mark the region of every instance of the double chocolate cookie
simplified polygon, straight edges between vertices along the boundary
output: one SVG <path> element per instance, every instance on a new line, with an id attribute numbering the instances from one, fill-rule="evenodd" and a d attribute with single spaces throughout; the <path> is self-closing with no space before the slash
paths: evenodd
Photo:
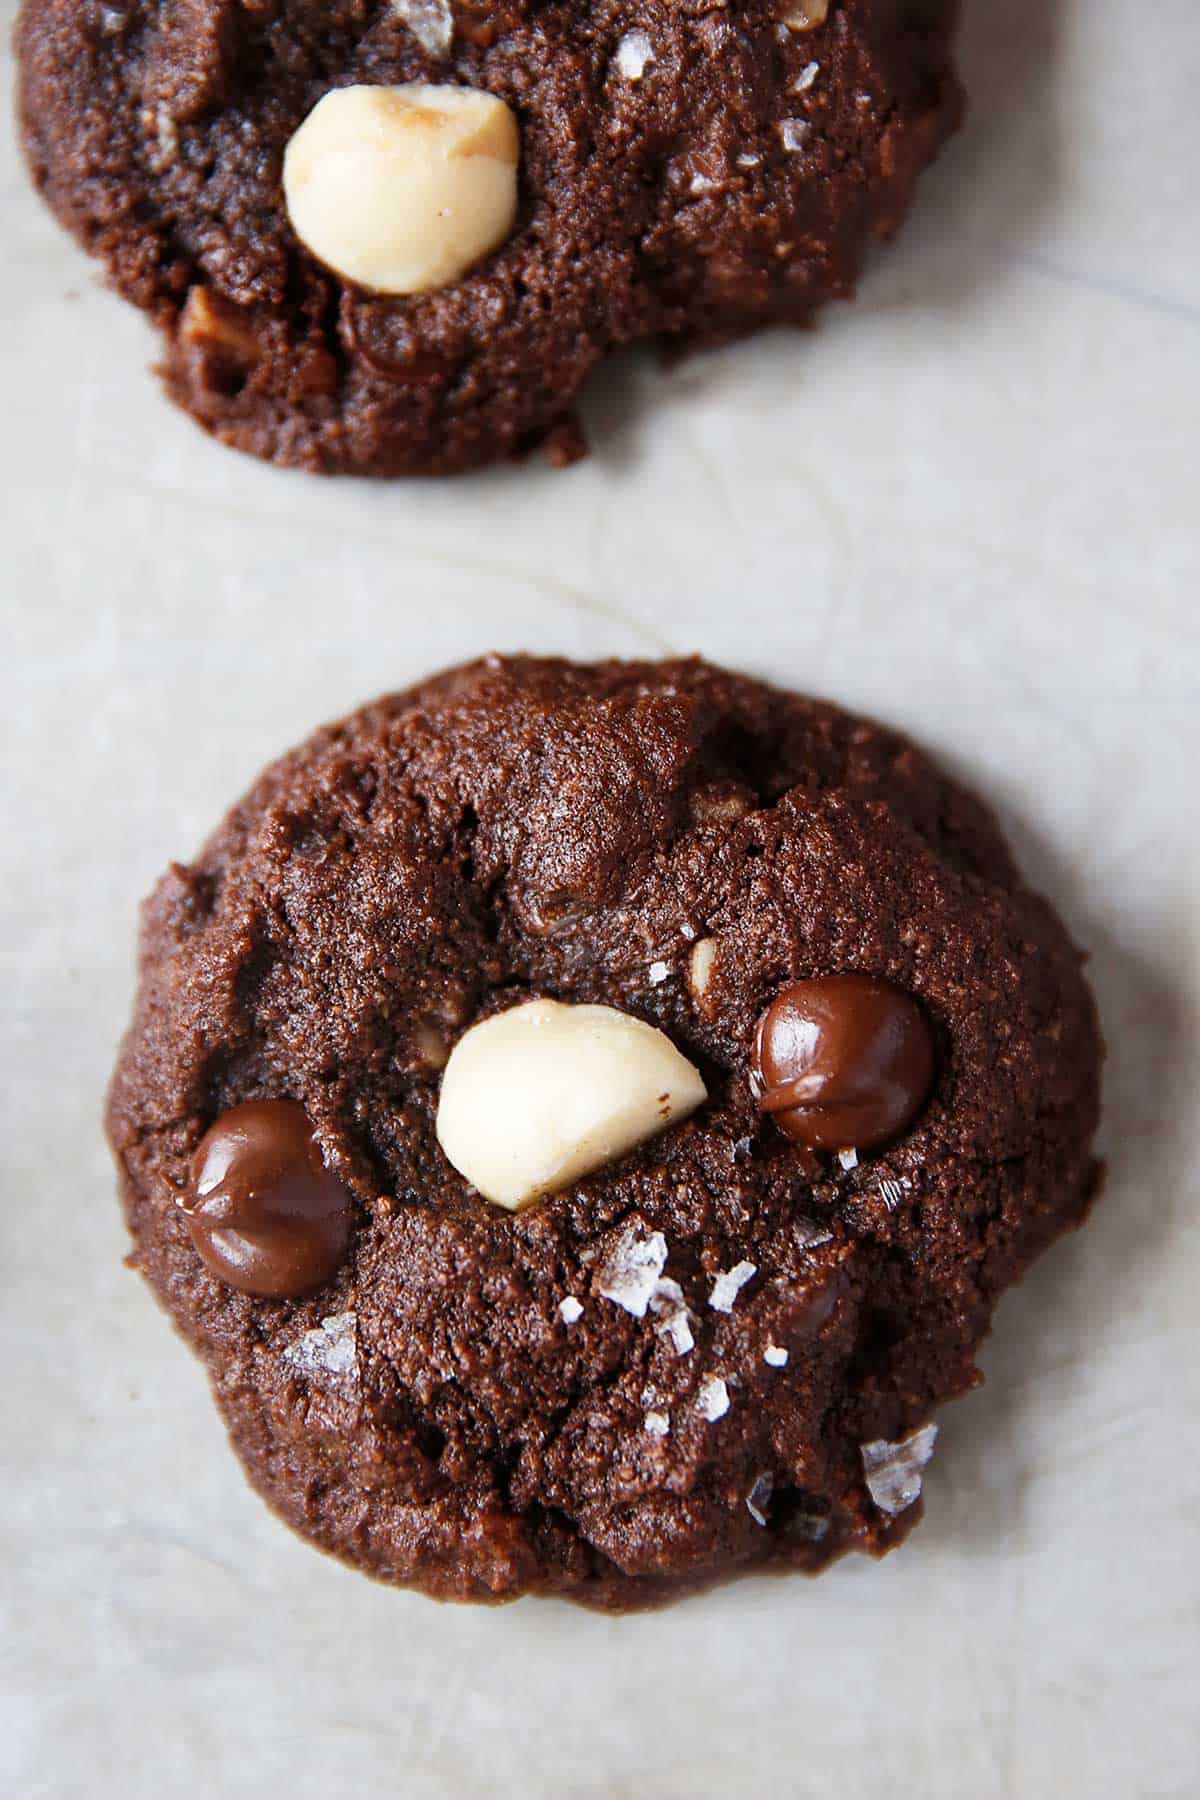
<path id="1" fill-rule="evenodd" d="M 22 131 L 33 178 L 63 223 L 103 262 L 119 291 L 151 314 L 165 336 L 168 392 L 223 441 L 286 465 L 374 474 L 456 470 L 542 447 L 563 462 L 583 448 L 572 402 L 605 353 L 647 339 L 678 346 L 718 341 L 773 323 L 803 323 L 825 299 L 849 295 L 868 243 L 898 227 L 918 174 L 959 120 L 962 100 L 950 57 L 958 0 L 736 0 L 684 5 L 668 0 L 203 0 L 25 0 L 17 36 Z"/>
<path id="2" fill-rule="evenodd" d="M 886 1551 L 916 1522 L 936 1406 L 978 1382 L 975 1355 L 1000 1294 L 1091 1201 L 1100 1044 L 1079 957 L 1048 905 L 1023 886 L 989 813 L 894 733 L 697 662 L 591 665 L 491 658 L 380 701 L 317 735 L 266 772 L 191 865 L 171 867 L 144 912 L 139 993 L 107 1115 L 138 1267 L 206 1364 L 234 1443 L 255 1486 L 298 1531 L 372 1574 L 446 1597 L 498 1600 L 536 1589 L 608 1606 L 645 1604 L 743 1568 L 819 1568 L 844 1550 Z"/>

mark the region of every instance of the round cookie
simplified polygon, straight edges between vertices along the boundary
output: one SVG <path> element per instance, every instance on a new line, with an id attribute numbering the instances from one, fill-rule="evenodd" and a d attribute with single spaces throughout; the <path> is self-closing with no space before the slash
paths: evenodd
<path id="1" fill-rule="evenodd" d="M 167 391 L 222 441 L 287 466 L 372 474 L 451 471 L 544 448 L 554 461 L 571 461 L 584 447 L 572 402 L 604 354 L 645 339 L 679 347 L 725 340 L 772 323 L 803 324 L 826 299 L 849 296 L 868 244 L 896 230 L 918 175 L 960 119 L 962 101 L 950 54 L 959 0 L 741 0 L 714 8 L 631 0 L 320 0 L 25 0 L 17 31 L 20 120 L 32 177 L 60 219 L 105 266 L 118 290 L 152 315 L 164 335 Z M 316 253 L 294 230 L 283 188 L 287 148 L 330 91 L 416 85 L 491 95 L 515 118 L 519 149 L 516 212 L 508 229 L 503 174 L 463 252 L 485 252 L 459 273 L 427 244 L 423 267 L 443 282 L 427 291 L 381 293 L 341 274 L 395 268 L 403 258 L 338 257 L 326 235 L 367 229 L 349 217 L 364 188 L 350 175 L 318 205 L 296 203 L 301 230 L 321 221 Z M 409 168 L 391 193 L 426 196 L 430 232 L 446 233 L 451 212 Z"/>
<path id="2" fill-rule="evenodd" d="M 607 1606 L 644 1605 L 743 1568 L 821 1566 L 848 1548 L 883 1553 L 916 1522 L 935 1406 L 978 1383 L 975 1355 L 999 1295 L 1060 1232 L 1082 1220 L 1094 1191 L 1100 1038 L 1078 955 L 1049 906 L 1023 886 L 989 813 L 895 734 L 824 705 L 694 662 L 583 665 L 493 657 L 382 700 L 319 733 L 267 771 L 190 865 L 172 865 L 145 907 L 137 1001 L 107 1111 L 137 1266 L 205 1364 L 248 1477 L 285 1521 L 370 1574 L 452 1598 L 505 1599 L 535 1589 Z M 633 1113 L 649 1088 L 659 1118 L 621 1113 L 623 1136 L 583 1143 L 626 1059 L 579 1048 L 590 1022 L 629 1036 Z M 536 1171 L 535 1118 L 588 1153 Z M 511 1028 L 526 1020 L 559 1034 L 527 1058 Z M 300 1220 L 296 1274 L 275 1247 Z M 843 1118 L 870 1143 L 837 1147 Z"/>

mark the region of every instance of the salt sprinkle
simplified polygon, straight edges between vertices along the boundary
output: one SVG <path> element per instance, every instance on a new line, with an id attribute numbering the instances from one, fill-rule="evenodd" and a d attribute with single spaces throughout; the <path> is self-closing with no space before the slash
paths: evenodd
<path id="1" fill-rule="evenodd" d="M 851 1147 L 837 1151 L 837 1159 L 842 1169 L 847 1171 L 855 1168 L 858 1164 L 857 1151 Z"/>
<path id="2" fill-rule="evenodd" d="M 627 80 L 636 82 L 641 79 L 648 64 L 656 60 L 652 44 L 648 36 L 642 30 L 628 32 L 618 43 L 614 59 L 618 72 Z"/>
<path id="3" fill-rule="evenodd" d="M 782 122 L 780 129 L 784 149 L 789 152 L 796 152 L 803 148 L 805 142 L 809 135 L 811 127 L 806 120 L 788 119 Z"/>
<path id="4" fill-rule="evenodd" d="M 670 1419 L 669 1414 L 655 1411 L 646 1411 L 644 1418 L 644 1428 L 648 1434 L 661 1438 L 669 1435 L 670 1425 Z"/>
<path id="5" fill-rule="evenodd" d="M 799 1249 L 812 1249 L 832 1240 L 833 1234 L 828 1228 L 808 1219 L 798 1219 L 792 1227 Z"/>
<path id="6" fill-rule="evenodd" d="M 818 62 L 812 61 L 800 73 L 793 85 L 792 91 L 797 94 L 801 94 L 810 90 L 814 84 L 821 68 Z"/>
<path id="7" fill-rule="evenodd" d="M 659 1318 L 654 1330 L 657 1335 L 669 1337 L 678 1356 L 685 1355 L 693 1349 L 695 1341 L 690 1324 L 689 1310 L 684 1300 L 682 1290 L 678 1283 L 669 1278 L 658 1279 L 650 1301 L 650 1310 Z"/>
<path id="8" fill-rule="evenodd" d="M 740 168 L 747 169 L 759 166 L 763 158 L 755 153 L 740 153 L 736 158 L 736 165 Z"/>
<path id="9" fill-rule="evenodd" d="M 693 176 L 688 190 L 691 195 L 698 196 L 714 191 L 721 185 L 715 180 L 702 173 L 697 173 Z"/>
<path id="10" fill-rule="evenodd" d="M 644 1317 L 649 1309 L 656 1317 L 654 1329 L 657 1335 L 670 1337 L 677 1355 L 689 1354 L 695 1342 L 690 1323 L 690 1314 L 679 1283 L 662 1275 L 668 1253 L 665 1239 L 661 1233 L 639 1236 L 637 1227 L 628 1227 L 602 1267 L 599 1292 L 638 1318 Z"/>
<path id="11" fill-rule="evenodd" d="M 931 1458 L 938 1432 L 936 1424 L 930 1423 L 901 1441 L 875 1440 L 860 1447 L 867 1487 L 876 1506 L 891 1517 L 903 1512 L 919 1499 L 922 1489 L 922 1472 Z"/>
<path id="12" fill-rule="evenodd" d="M 650 964 L 648 974 L 651 985 L 659 985 L 666 981 L 670 972 L 669 965 L 666 961 L 658 960 Z"/>
<path id="13" fill-rule="evenodd" d="M 772 1498 L 774 1485 L 773 1476 L 767 1471 L 757 1477 L 746 1499 L 746 1506 L 758 1525 L 765 1527 L 768 1522 L 766 1510 Z"/>
<path id="14" fill-rule="evenodd" d="M 454 24 L 450 0 L 391 0 L 392 9 L 402 20 L 426 52 L 433 56 L 444 56 L 449 52 L 453 38 Z"/>
<path id="15" fill-rule="evenodd" d="M 577 1297 L 568 1295 L 560 1303 L 558 1309 L 560 1317 L 565 1324 L 570 1325 L 577 1321 L 582 1316 L 583 1306 Z"/>
<path id="16" fill-rule="evenodd" d="M 310 1330 L 283 1350 L 283 1360 L 306 1376 L 322 1373 L 337 1376 L 354 1374 L 356 1369 L 356 1315 L 352 1310 L 326 1317 L 317 1328 Z"/>
<path id="17" fill-rule="evenodd" d="M 768 1365 L 778 1368 L 786 1366 L 789 1358 L 789 1352 L 785 1348 L 769 1343 L 764 1352 L 764 1360 Z"/>
<path id="18" fill-rule="evenodd" d="M 731 1313 L 738 1292 L 757 1274 L 757 1265 L 743 1259 L 728 1271 L 719 1272 L 713 1284 L 708 1303 L 711 1308 L 723 1313 Z"/>
<path id="19" fill-rule="evenodd" d="M 697 1397 L 697 1410 L 708 1422 L 716 1422 L 728 1412 L 730 1403 L 726 1382 L 720 1376 L 706 1376 L 701 1383 Z"/>
<path id="20" fill-rule="evenodd" d="M 658 1232 L 640 1238 L 637 1227 L 627 1228 L 600 1271 L 599 1293 L 638 1318 L 644 1318 L 667 1260 L 666 1239 Z"/>
<path id="21" fill-rule="evenodd" d="M 880 1183 L 879 1193 L 889 1210 L 893 1210 L 902 1200 L 906 1191 L 911 1188 L 911 1183 L 906 1177 L 899 1180 L 885 1180 Z"/>
<path id="22" fill-rule="evenodd" d="M 664 1276 L 657 1280 L 650 1304 L 651 1310 L 657 1314 L 661 1313 L 671 1306 L 684 1304 L 683 1290 L 677 1281 Z"/>

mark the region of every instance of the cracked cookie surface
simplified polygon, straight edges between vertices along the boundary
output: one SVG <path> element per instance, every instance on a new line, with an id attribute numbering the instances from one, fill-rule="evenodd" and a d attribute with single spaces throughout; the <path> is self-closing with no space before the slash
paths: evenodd
<path id="1" fill-rule="evenodd" d="M 144 909 L 139 996 L 111 1089 L 108 1120 L 138 1267 L 207 1366 L 234 1443 L 256 1488 L 297 1530 L 371 1574 L 451 1598 L 498 1599 L 544 1590 L 605 1606 L 645 1605 L 744 1568 L 818 1567 L 847 1549 L 885 1551 L 916 1522 L 931 1410 L 977 1382 L 975 1355 L 999 1295 L 1058 1234 L 1083 1218 L 1093 1191 L 1100 1040 L 1079 957 L 1048 905 L 1023 886 L 989 813 L 902 738 L 868 721 L 697 662 L 589 665 L 493 657 L 383 699 L 324 731 L 268 769 L 192 863 L 170 868 Z M 441 1071 L 454 1044 L 479 1019 L 535 997 L 612 1007 L 657 1027 L 702 1074 L 708 1097 L 690 1117 L 519 1214 L 489 1205 L 445 1160 L 435 1131 Z M 899 1139 L 869 1153 L 822 1154 L 793 1141 L 760 1109 L 752 1077 L 756 1021 L 786 984 L 860 970 L 913 995 L 936 1043 L 933 1093 Z M 259 1100 L 298 1102 L 356 1210 L 348 1254 L 331 1279 L 303 1300 L 260 1300 L 221 1284 L 198 1257 L 177 1203 L 200 1139 L 229 1108 Z"/>

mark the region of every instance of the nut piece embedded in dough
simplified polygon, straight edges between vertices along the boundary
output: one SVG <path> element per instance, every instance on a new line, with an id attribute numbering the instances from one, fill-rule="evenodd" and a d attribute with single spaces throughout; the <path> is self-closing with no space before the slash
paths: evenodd
<path id="1" fill-rule="evenodd" d="M 539 1000 L 524 1004 L 472 1027 L 453 1048 L 443 1076 L 436 1135 L 449 1161 L 485 1198 L 515 1211 L 616 1159 L 694 1111 L 707 1097 L 701 1076 L 661 1031 L 631 1016 L 608 1007 Z"/>
<path id="2" fill-rule="evenodd" d="M 830 0 L 790 0 L 783 13 L 783 23 L 793 31 L 802 32 L 813 29 L 825 23 L 828 16 Z"/>
<path id="3" fill-rule="evenodd" d="M 399 86 L 353 86 L 332 90 L 319 101 L 289 141 L 284 157 L 283 186 L 289 219 L 296 234 L 323 264 L 364 287 L 389 294 L 412 294 L 449 285 L 508 237 L 516 215 L 519 139 L 516 119 L 506 103 L 492 95 L 464 87 L 411 84 Z"/>
<path id="4" fill-rule="evenodd" d="M 710 937 L 698 939 L 692 950 L 689 961 L 689 981 L 694 995 L 699 998 L 705 995 L 709 987 L 716 958 L 717 946 L 716 940 Z"/>
<path id="5" fill-rule="evenodd" d="M 238 366 L 250 367 L 259 361 L 262 353 L 258 341 L 248 326 L 237 315 L 237 309 L 227 303 L 219 303 L 202 285 L 194 285 L 190 289 L 179 319 L 178 336 L 183 343 L 214 351 Z"/>

